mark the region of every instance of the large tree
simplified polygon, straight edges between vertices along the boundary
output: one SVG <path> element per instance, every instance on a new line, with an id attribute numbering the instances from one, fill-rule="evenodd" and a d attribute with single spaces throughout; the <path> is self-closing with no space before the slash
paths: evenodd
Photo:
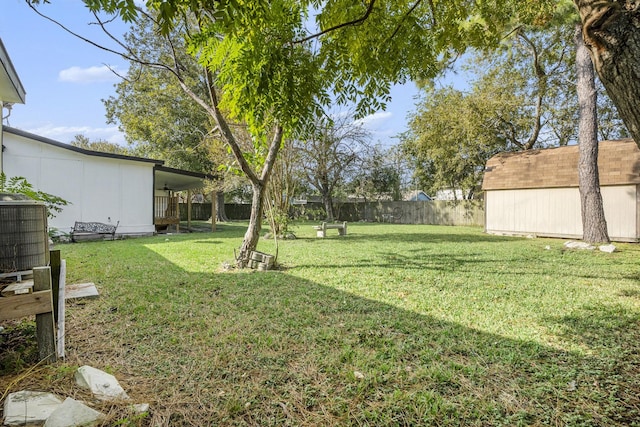
<path id="1" fill-rule="evenodd" d="M 401 148 L 414 170 L 414 181 L 431 194 L 444 189 L 460 190 L 467 196 L 472 195 L 480 180 L 485 162 L 494 154 L 505 149 L 507 143 L 504 137 L 498 137 L 491 125 L 497 120 L 492 116 L 486 115 L 481 103 L 476 102 L 483 98 L 467 95 L 450 87 L 427 91 L 417 110 L 410 119 L 409 130 L 401 137 Z"/>
<path id="2" fill-rule="evenodd" d="M 387 148 L 386 149 L 379 145 L 370 148 L 363 153 L 358 160 L 356 173 L 351 176 L 346 186 L 350 193 L 365 200 L 390 200 L 397 201 L 402 199 L 402 171 L 398 163 L 400 159 L 396 152 L 395 147 Z"/>
<path id="3" fill-rule="evenodd" d="M 461 189 L 466 195 L 481 182 L 483 168 L 489 156 L 501 151 L 511 151 L 562 145 L 577 142 L 579 112 L 575 86 L 570 83 L 575 80 L 575 43 L 572 38 L 575 28 L 573 4 L 567 3 L 545 27 L 520 27 L 502 42 L 499 49 L 474 55 L 463 68 L 470 70 L 475 78 L 466 92 L 432 84 L 425 87 L 423 99 L 409 123 L 409 132 L 402 138 L 402 147 L 414 165 L 417 177 L 425 189 L 432 193 L 445 187 Z M 610 100 L 605 96 L 600 96 L 597 108 L 606 119 L 606 126 L 602 126 L 602 137 L 617 137 L 624 134 L 624 126 L 615 115 Z"/>
<path id="4" fill-rule="evenodd" d="M 635 142 L 640 147 L 640 82 L 640 0 L 573 0 L 580 14 L 584 42 L 590 52 L 595 69 Z"/>
<path id="5" fill-rule="evenodd" d="M 602 196 L 600 191 L 598 165 L 598 131 L 597 108 L 597 96 L 594 71 L 593 65 L 582 37 L 582 33 L 579 25 L 577 25 L 575 37 L 576 45 L 576 85 L 579 104 L 579 159 L 578 170 L 583 230 L 583 240 L 593 243 L 609 241 Z"/>
<path id="6" fill-rule="evenodd" d="M 185 82 L 179 67 L 169 67 L 185 91 L 197 101 L 212 118 L 254 191 L 251 221 L 240 250 L 241 257 L 245 259 L 257 244 L 266 185 L 285 134 L 301 132 L 308 120 L 330 102 L 332 92 L 337 102 L 355 102 L 360 115 L 384 107 L 392 84 L 412 79 L 432 78 L 452 58 L 463 52 L 470 46 L 484 46 L 495 44 L 517 23 L 543 18 L 556 2 L 549 0 L 533 3 L 508 0 L 489 2 L 428 2 L 409 0 L 372 0 L 356 4 L 351 0 L 339 0 L 323 3 L 313 0 L 273 0 L 269 2 L 210 1 L 200 0 L 147 0 L 146 5 L 158 18 L 159 28 L 166 35 L 184 16 L 198 23 L 197 31 L 187 34 L 191 53 L 207 68 L 210 92 L 208 101 L 198 97 Z M 84 0 L 91 9 L 118 14 L 125 20 L 134 21 L 140 12 L 134 0 Z M 253 154 L 242 151 L 227 118 L 248 124 L 254 144 Z M 314 13 L 316 28 L 306 30 Z M 263 159 L 252 164 L 245 155 Z M 219 95 L 213 87 L 222 89 Z"/>
<path id="7" fill-rule="evenodd" d="M 134 154 L 145 157 L 165 159 L 168 166 L 210 174 L 218 177 L 208 190 L 215 190 L 217 199 L 217 219 L 221 221 L 227 220 L 224 208 L 224 192 L 233 189 L 239 181 L 229 168 L 219 167 L 231 164 L 232 160 L 219 137 L 212 130 L 214 126 L 210 117 L 182 88 L 167 68 L 147 66 L 148 63 L 165 64 L 178 63 L 184 80 L 200 98 L 207 99 L 208 88 L 205 71 L 192 56 L 187 54 L 183 38 L 184 26 L 178 27 L 165 37 L 159 35 L 154 27 L 154 22 L 143 15 L 125 36 L 127 49 L 131 52 L 128 71 L 122 80 L 115 85 L 116 94 L 103 101 L 105 105 L 107 118 L 110 123 L 118 124 Z"/>

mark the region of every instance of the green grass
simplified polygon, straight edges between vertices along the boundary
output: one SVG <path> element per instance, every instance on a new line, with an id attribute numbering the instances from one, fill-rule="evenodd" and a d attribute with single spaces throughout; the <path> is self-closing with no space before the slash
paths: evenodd
<path id="1" fill-rule="evenodd" d="M 602 426 L 640 425 L 640 247 L 621 243 L 617 253 L 564 251 L 561 240 L 512 238 L 486 235 L 476 228 L 377 224 L 349 224 L 349 235 L 340 237 L 331 229 L 327 239 L 316 239 L 309 223 L 293 228 L 300 239 L 280 242 L 278 259 L 283 269 L 270 272 L 222 271 L 222 264 L 231 260 L 244 232 L 244 223 L 221 224 L 221 231 L 58 246 L 67 262 L 69 283 L 95 281 L 102 297 L 68 305 L 67 361 L 42 369 L 52 388 L 70 389 L 73 366 L 87 364 L 112 372 L 136 401 L 151 403 L 152 415 L 129 425 L 390 426 L 406 425 L 477 426 L 547 425 Z M 25 361 L 0 373 L 0 382 L 17 377 Z M 259 250 L 275 253 L 274 241 L 261 240 Z M 36 381 L 25 377 L 11 386 L 13 391 Z M 115 411 L 110 423 L 123 414 Z"/>

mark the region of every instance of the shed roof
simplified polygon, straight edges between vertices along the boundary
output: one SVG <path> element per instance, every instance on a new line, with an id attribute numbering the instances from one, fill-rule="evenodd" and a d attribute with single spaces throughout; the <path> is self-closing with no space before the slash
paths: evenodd
<path id="1" fill-rule="evenodd" d="M 482 189 L 489 190 L 573 187 L 578 187 L 578 145 L 554 148 L 504 153 L 497 154 L 487 161 Z M 624 140 L 602 141 L 599 144 L 598 167 L 601 186 L 635 184 L 640 184 L 640 150 L 632 139 L 622 139 Z"/>

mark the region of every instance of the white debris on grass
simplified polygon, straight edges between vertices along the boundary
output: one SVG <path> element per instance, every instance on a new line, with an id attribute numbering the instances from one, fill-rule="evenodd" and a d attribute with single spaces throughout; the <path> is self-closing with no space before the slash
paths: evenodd
<path id="1" fill-rule="evenodd" d="M 599 246 L 599 250 L 603 252 L 610 253 L 614 253 L 612 252 L 616 251 L 616 246 L 613 245 L 613 244 L 609 244 L 607 245 L 603 245 Z"/>
<path id="2" fill-rule="evenodd" d="M 569 249 L 590 250 L 594 250 L 595 246 L 589 244 L 584 242 L 571 241 L 567 241 L 566 243 L 565 241 L 564 247 Z"/>
<path id="3" fill-rule="evenodd" d="M 94 396 L 100 400 L 108 400 L 129 399 L 128 395 L 120 385 L 114 376 L 98 369 L 86 365 L 81 367 L 76 371 L 75 376 L 76 382 L 79 386 L 90 389 Z"/>
<path id="4" fill-rule="evenodd" d="M 11 426 L 36 425 L 40 425 L 64 402 L 59 397 L 51 393 L 36 391 L 23 390 L 15 393 L 10 393 L 7 397 L 4 404 L 4 425 Z"/>
<path id="5" fill-rule="evenodd" d="M 64 427 L 87 426 L 93 425 L 104 418 L 105 415 L 87 406 L 82 403 L 71 398 L 67 398 L 48 418 L 43 427 Z"/>

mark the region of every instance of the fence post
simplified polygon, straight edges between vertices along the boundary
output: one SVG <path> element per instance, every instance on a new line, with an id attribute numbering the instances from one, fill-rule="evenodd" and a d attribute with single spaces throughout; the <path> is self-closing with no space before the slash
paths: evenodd
<path id="1" fill-rule="evenodd" d="M 55 336 L 54 313 L 53 299 L 50 293 L 50 301 L 51 311 L 49 312 L 36 315 L 36 331 L 39 354 L 39 359 L 52 363 L 57 360 Z M 51 267 L 33 267 L 34 291 L 51 290 Z"/>

